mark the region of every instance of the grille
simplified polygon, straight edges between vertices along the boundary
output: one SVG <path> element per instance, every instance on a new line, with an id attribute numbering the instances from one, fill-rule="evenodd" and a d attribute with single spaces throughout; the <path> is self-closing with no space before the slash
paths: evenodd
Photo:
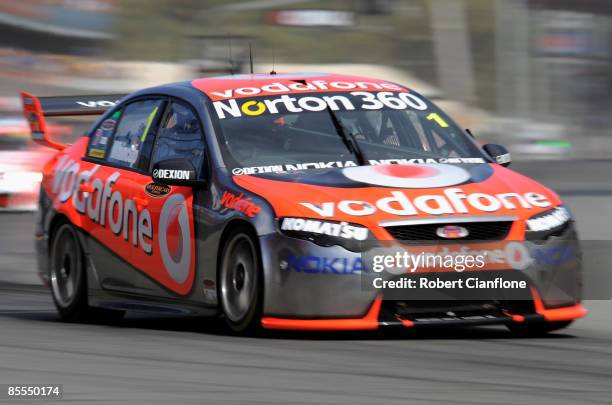
<path id="1" fill-rule="evenodd" d="M 503 313 L 498 302 L 494 301 L 459 301 L 449 300 L 447 301 L 395 301 L 395 307 L 392 309 L 396 316 L 401 319 L 420 320 L 418 319 L 436 318 L 457 317 L 462 318 L 480 316 L 501 316 Z"/>
<path id="2" fill-rule="evenodd" d="M 450 242 L 455 241 L 475 240 L 479 241 L 490 240 L 503 240 L 508 234 L 512 225 L 512 221 L 495 221 L 493 222 L 453 223 L 410 225 L 390 226 L 385 228 L 395 239 L 409 242 L 444 241 Z M 436 231 L 439 228 L 448 225 L 453 225 L 460 226 L 468 230 L 469 234 L 465 237 L 456 239 L 448 239 L 437 236 Z"/>
<path id="3" fill-rule="evenodd" d="M 389 320 L 400 319 L 416 320 L 424 318 L 442 318 L 450 316 L 449 312 L 454 313 L 454 316 L 466 317 L 475 316 L 485 316 L 489 315 L 498 316 L 502 316 L 507 313 L 518 314 L 529 314 L 535 311 L 532 301 L 523 300 L 501 301 L 483 300 L 479 301 L 473 300 L 415 301 L 398 300 L 394 301 L 384 300 L 381 314 L 387 316 Z"/>

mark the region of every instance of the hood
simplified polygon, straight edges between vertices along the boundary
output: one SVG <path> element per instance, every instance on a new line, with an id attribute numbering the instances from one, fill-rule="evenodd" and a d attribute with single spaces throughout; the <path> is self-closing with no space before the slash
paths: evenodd
<path id="1" fill-rule="evenodd" d="M 278 217 L 295 216 L 326 219 L 356 223 L 372 227 L 386 221 L 443 216 L 512 216 L 518 219 L 526 219 L 560 204 L 560 200 L 555 193 L 533 180 L 498 165 L 497 164 L 459 164 L 383 165 L 287 172 L 261 175 L 244 175 L 232 177 L 238 185 L 266 199 L 273 207 Z"/>

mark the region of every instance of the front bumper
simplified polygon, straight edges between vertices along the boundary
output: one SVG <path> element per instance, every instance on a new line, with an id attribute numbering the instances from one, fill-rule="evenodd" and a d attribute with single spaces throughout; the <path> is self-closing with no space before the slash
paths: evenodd
<path id="1" fill-rule="evenodd" d="M 374 330 L 380 327 L 423 327 L 437 325 L 471 325 L 566 321 L 583 317 L 588 312 L 580 303 L 580 252 L 573 227 L 569 227 L 563 234 L 541 244 L 533 245 L 535 261 L 523 274 L 529 279 L 531 297 L 513 301 L 474 301 L 469 303 L 459 300 L 437 301 L 409 301 L 385 300 L 380 290 L 364 288 L 361 271 L 363 270 L 362 255 L 337 246 L 323 247 L 308 241 L 288 237 L 281 234 L 270 234 L 260 238 L 265 276 L 265 296 L 262 327 L 270 329 L 305 330 Z M 573 248 L 571 257 L 558 254 L 559 246 L 567 246 Z"/>
<path id="2" fill-rule="evenodd" d="M 36 210 L 37 206 L 40 183 L 39 174 L 30 172 L 22 173 L 5 173 L 0 173 L 0 211 L 8 211 L 12 210 L 19 211 L 32 211 Z"/>
<path id="3" fill-rule="evenodd" d="M 38 194 L 35 192 L 7 192 L 3 190 L 0 190 L 0 211 L 35 211 L 37 208 Z"/>
<path id="4" fill-rule="evenodd" d="M 522 315 L 513 313 L 502 308 L 498 308 L 491 312 L 477 315 L 469 314 L 460 314 L 450 311 L 441 312 L 437 316 L 424 318 L 417 317 L 413 319 L 406 317 L 400 317 L 388 311 L 381 297 L 375 299 L 365 316 L 351 319 L 342 318 L 336 319 L 301 319 L 270 317 L 262 317 L 262 327 L 269 329 L 313 331 L 359 331 L 376 330 L 380 328 L 395 327 L 419 328 L 435 326 L 465 326 L 488 325 L 499 325 L 567 321 L 583 317 L 589 312 L 580 304 L 567 307 L 548 309 L 544 308 L 539 297 L 534 296 L 535 311 Z M 450 305 L 447 309 L 453 309 Z M 448 316 L 449 312 L 454 314 Z"/>

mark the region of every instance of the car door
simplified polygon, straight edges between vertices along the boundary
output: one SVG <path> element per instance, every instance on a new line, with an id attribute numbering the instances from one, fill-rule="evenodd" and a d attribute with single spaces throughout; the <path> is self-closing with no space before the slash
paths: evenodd
<path id="1" fill-rule="evenodd" d="M 136 196 L 142 182 L 142 170 L 139 165 L 140 157 L 153 143 L 157 125 L 163 113 L 166 102 L 163 98 L 137 99 L 125 104 L 109 115 L 92 133 L 84 161 L 91 165 L 89 170 L 93 172 L 88 187 L 91 194 L 87 209 L 90 222 L 88 249 L 101 284 L 105 289 L 142 294 L 146 294 L 155 289 L 155 285 L 138 271 L 140 266 L 136 252 L 153 250 L 153 222 L 145 200 L 141 200 Z"/>
<path id="2" fill-rule="evenodd" d="M 154 164 L 163 160 L 180 159 L 189 160 L 196 169 L 197 175 L 201 177 L 205 158 L 205 144 L 204 137 L 197 114 L 187 103 L 173 100 L 169 104 L 161 121 L 155 141 L 150 149 L 143 153 L 139 163 L 143 171 L 136 174 L 136 187 L 134 197 L 136 201 L 146 201 L 146 208 L 151 214 L 154 235 L 151 250 L 134 249 L 134 260 L 140 270 L 172 292 L 179 295 L 186 295 L 191 291 L 195 277 L 196 252 L 195 245 L 193 213 L 193 188 L 185 186 L 168 186 L 154 182 L 151 176 L 151 169 Z"/>

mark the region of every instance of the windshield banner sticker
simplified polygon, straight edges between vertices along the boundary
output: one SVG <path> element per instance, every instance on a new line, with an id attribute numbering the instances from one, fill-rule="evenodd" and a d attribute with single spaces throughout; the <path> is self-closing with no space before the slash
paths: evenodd
<path id="1" fill-rule="evenodd" d="M 406 92 L 395 93 L 386 91 L 376 92 L 355 91 L 342 95 L 338 94 L 328 95 L 294 96 L 286 94 L 273 98 L 247 99 L 231 99 L 224 101 L 214 101 L 213 106 L 219 119 L 236 118 L 247 116 L 259 116 L 265 114 L 287 114 L 305 112 L 318 112 L 327 110 L 338 111 L 369 110 L 378 110 L 385 109 L 404 110 L 408 108 L 421 111 L 427 110 L 428 106 L 424 100 L 412 93 Z"/>
<path id="2" fill-rule="evenodd" d="M 269 96 L 284 93 L 305 93 L 329 91 L 368 90 L 388 90 L 400 92 L 408 90 L 396 84 L 385 82 L 361 81 L 357 82 L 341 81 L 337 81 L 329 82 L 325 80 L 313 80 L 308 82 L 302 81 L 286 84 L 280 82 L 276 82 L 256 87 L 242 87 L 234 89 L 227 89 L 210 91 L 209 95 L 213 101 L 232 99 L 244 97 L 263 96 Z"/>
<path id="3" fill-rule="evenodd" d="M 358 167 L 357 163 L 353 161 L 332 161 L 330 162 L 314 162 L 290 164 L 284 164 L 250 167 L 235 168 L 231 171 L 233 175 L 247 175 L 271 173 L 276 173 L 314 169 L 344 168 L 351 167 Z M 372 166 L 395 164 L 401 165 L 428 164 L 482 164 L 486 161 L 482 158 L 414 158 L 412 159 L 394 159 L 368 160 L 368 164 Z"/>

